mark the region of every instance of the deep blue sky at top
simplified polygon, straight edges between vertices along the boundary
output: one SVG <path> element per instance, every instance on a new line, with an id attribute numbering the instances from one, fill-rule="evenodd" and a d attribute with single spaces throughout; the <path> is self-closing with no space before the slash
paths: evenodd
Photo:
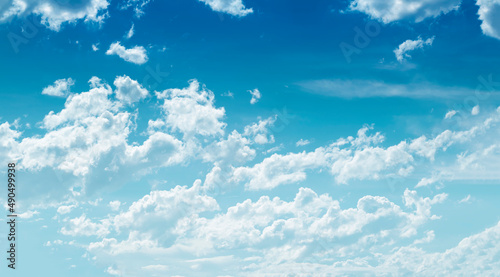
<path id="1" fill-rule="evenodd" d="M 116 1 L 111 1 L 108 18 L 101 28 L 80 22 L 76 26 L 56 32 L 40 27 L 34 37 L 26 44 L 21 44 L 17 55 L 7 40 L 7 32 L 21 33 L 22 20 L 0 26 L 2 41 L 0 45 L 1 60 L 0 79 L 3 83 L 0 94 L 11 106 L 6 108 L 10 112 L 26 106 L 34 118 L 39 118 L 51 110 L 59 110 L 64 100 L 39 95 L 42 89 L 57 79 L 70 77 L 76 80 L 74 91 L 85 91 L 89 77 L 97 76 L 111 83 L 117 75 L 125 74 L 141 82 L 148 73 L 147 67 L 170 73 L 155 89 L 159 90 L 174 87 L 184 87 L 189 79 L 196 78 L 218 95 L 228 91 L 235 93 L 236 99 L 217 97 L 218 104 L 226 107 L 228 114 L 236 113 L 245 120 L 249 89 L 259 88 L 265 96 L 258 107 L 253 107 L 243 125 L 253 120 L 253 114 L 272 114 L 274 109 L 286 107 L 300 116 L 302 112 L 313 122 L 331 122 L 337 130 L 342 130 L 345 121 L 345 132 L 326 135 L 343 135 L 351 133 L 364 123 L 374 123 L 379 126 L 389 124 L 388 132 L 396 128 L 395 116 L 410 116 L 435 109 L 445 112 L 454 102 L 446 100 L 420 100 L 395 98 L 343 99 L 307 94 L 296 85 L 302 81 L 326 79 L 357 80 L 374 80 L 397 84 L 425 82 L 446 87 L 467 87 L 473 89 L 478 85 L 477 76 L 499 73 L 494 54 L 500 45 L 498 41 L 482 34 L 477 17 L 477 6 L 471 1 L 465 1 L 457 11 L 418 23 L 394 23 L 382 25 L 381 33 L 372 39 L 367 47 L 352 56 L 352 63 L 347 63 L 338 44 L 345 42 L 353 45 L 355 27 L 364 28 L 369 19 L 366 15 L 355 12 L 344 12 L 348 7 L 347 1 L 247 1 L 245 6 L 254 8 L 254 13 L 242 18 L 216 13 L 199 1 L 173 0 L 169 1 L 154 1 L 144 8 L 146 16 L 134 19 L 135 34 L 129 41 L 123 38 L 131 26 L 132 10 L 119 10 Z M 433 46 L 425 51 L 413 51 L 412 56 L 418 59 L 418 66 L 412 69 L 401 69 L 397 64 L 393 51 L 403 40 L 436 36 Z M 141 66 L 125 62 L 117 57 L 104 55 L 109 45 L 118 40 L 128 48 L 141 44 L 148 49 L 149 62 Z M 386 69 L 380 66 L 382 60 L 394 66 Z M 99 51 L 93 52 L 90 45 L 98 43 Z M 328 129 L 329 123 L 321 123 L 320 129 Z M 290 134 L 298 132 L 291 127 Z"/>

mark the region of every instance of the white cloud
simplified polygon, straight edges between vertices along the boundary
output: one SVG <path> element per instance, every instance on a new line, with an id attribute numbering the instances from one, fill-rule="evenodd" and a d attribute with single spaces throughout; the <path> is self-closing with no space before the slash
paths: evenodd
<path id="1" fill-rule="evenodd" d="M 227 139 L 221 139 L 220 141 L 214 142 L 206 147 L 205 148 L 202 154 L 203 159 L 207 161 L 217 162 L 223 162 L 231 164 L 240 164 L 253 159 L 256 155 L 256 151 L 248 146 L 253 143 L 251 140 L 243 136 L 235 130 L 230 134 L 228 135 Z"/>
<path id="2" fill-rule="evenodd" d="M 132 276 L 145 269 L 158 271 L 168 269 L 171 274 L 182 274 L 183 270 L 208 270 L 202 266 L 207 263 L 226 269 L 228 274 L 244 267 L 243 276 L 262 275 L 260 271 L 279 264 L 301 262 L 308 257 L 318 257 L 318 263 L 329 263 L 332 259 L 342 261 L 359 255 L 373 260 L 373 253 L 388 253 L 386 246 L 393 248 L 394 241 L 404 241 L 408 238 L 417 236 L 423 224 L 438 217 L 431 212 L 432 207 L 444 201 L 448 195 L 440 194 L 430 198 L 418 196 L 415 191 L 405 190 L 403 200 L 404 206 L 399 206 L 385 197 L 368 195 L 360 198 L 354 207 L 341 208 L 339 201 L 333 199 L 327 194 L 319 195 L 309 188 L 300 188 L 294 199 L 285 201 L 277 197 L 272 199 L 265 195 L 254 201 L 248 199 L 229 207 L 226 211 L 213 214 L 206 213 L 201 217 L 200 212 L 217 209 L 217 202 L 213 199 L 203 195 L 198 182 L 190 188 L 178 187 L 169 191 L 154 192 L 133 203 L 127 211 L 111 219 L 120 234 L 124 234 L 120 239 L 108 236 L 99 241 L 92 242 L 85 248 L 101 262 L 112 261 L 123 274 Z M 237 249 L 237 255 L 221 256 L 217 254 Z M 133 261 L 126 258 L 131 255 L 135 257 Z M 427 237 L 432 236 L 432 232 L 426 232 Z M 151 266 L 152 258 L 157 265 Z M 212 276 L 223 275 L 213 272 Z M 327 245 L 323 249 L 317 245 Z M 381 263 L 384 259 L 378 254 Z"/>
<path id="3" fill-rule="evenodd" d="M 245 187 L 250 190 L 271 189 L 280 185 L 294 183 L 305 180 L 306 176 L 305 170 L 320 167 L 326 163 L 327 154 L 323 148 L 318 148 L 316 151 L 307 153 L 292 153 L 285 155 L 274 154 L 270 157 L 264 159 L 261 163 L 257 164 L 252 167 L 239 167 L 234 169 L 232 180 L 245 183 Z"/>
<path id="4" fill-rule="evenodd" d="M 435 175 L 429 178 L 425 177 L 420 180 L 415 187 L 416 188 L 428 186 L 435 183 L 439 181 L 441 181 L 441 176 Z"/>
<path id="5" fill-rule="evenodd" d="M 207 211 L 214 211 L 219 209 L 217 202 L 211 197 L 200 194 L 201 188 L 201 183 L 198 179 L 191 188 L 183 187 L 178 186 L 168 191 L 153 191 L 131 205 L 128 210 L 117 215 L 112 219 L 113 227 L 119 230 L 123 228 L 148 229 L 148 225 L 154 225 L 154 222 L 162 221 L 166 228 L 168 222 L 172 228 L 179 218 L 196 214 Z"/>
<path id="6" fill-rule="evenodd" d="M 426 237 L 423 237 L 425 238 L 415 240 L 413 244 L 423 244 L 428 243 L 434 240 L 435 238 L 435 234 L 433 230 L 426 232 Z"/>
<path id="7" fill-rule="evenodd" d="M 95 44 L 91 44 L 93 45 L 91 46 L 93 51 L 95 52 L 99 50 L 98 45 L 99 47 L 99 43 Z"/>
<path id="8" fill-rule="evenodd" d="M 72 78 L 69 78 L 65 79 L 60 79 L 55 81 L 54 84 L 47 87 L 43 89 L 42 94 L 52 96 L 60 97 L 64 97 L 68 96 L 71 92 L 70 93 L 71 86 L 75 85 L 74 84 L 74 80 Z"/>
<path id="9" fill-rule="evenodd" d="M 477 105 L 476 106 L 475 105 L 471 111 L 471 115 L 478 115 L 480 111 L 480 107 L 481 106 Z"/>
<path id="10" fill-rule="evenodd" d="M 459 201 L 459 203 L 469 203 L 471 199 L 471 195 L 470 194 L 468 195 Z"/>
<path id="11" fill-rule="evenodd" d="M 182 89 L 168 89 L 162 92 L 156 92 L 157 97 L 164 100 L 162 107 L 166 117 L 164 123 L 175 131 L 179 131 L 189 136 L 195 134 L 199 134 L 204 136 L 211 135 L 223 134 L 226 124 L 221 121 L 225 114 L 225 108 L 216 108 L 214 105 L 214 94 L 203 86 L 202 88 L 197 80 L 190 80 L 189 87 Z"/>
<path id="12" fill-rule="evenodd" d="M 213 10 L 217 12 L 221 12 L 236 16 L 245 16 L 251 13 L 253 13 L 253 9 L 251 8 L 246 8 L 243 3 L 242 0 L 199 0 L 207 5 Z"/>
<path id="13" fill-rule="evenodd" d="M 126 39 L 130 39 L 134 34 L 134 29 L 135 25 L 133 23 L 131 27 L 125 36 Z"/>
<path id="14" fill-rule="evenodd" d="M 244 131 L 244 135 L 252 138 L 253 142 L 260 144 L 274 143 L 275 139 L 273 134 L 272 136 L 272 127 L 277 119 L 277 115 L 263 120 L 258 120 L 260 122 L 245 126 Z"/>
<path id="15" fill-rule="evenodd" d="M 111 266 L 109 266 L 106 270 L 107 273 L 111 275 L 119 276 L 123 276 L 122 275 L 121 271 L 120 271 L 116 269 Z"/>
<path id="16" fill-rule="evenodd" d="M 257 89 L 253 89 L 255 90 L 251 90 L 247 91 L 251 94 L 252 97 L 250 101 L 250 105 L 251 103 L 252 105 L 257 103 L 261 97 L 261 94 L 259 90 Z"/>
<path id="17" fill-rule="evenodd" d="M 121 45 L 119 40 L 116 42 L 111 44 L 109 49 L 107 50 L 106 54 L 109 55 L 117 55 L 125 61 L 141 65 L 142 64 L 146 63 L 148 60 L 147 52 L 145 48 L 141 46 L 136 46 L 132 48 L 128 49 Z"/>
<path id="18" fill-rule="evenodd" d="M 15 17 L 26 16 L 30 14 L 35 14 L 41 17 L 41 22 L 50 29 L 58 32 L 64 23 L 72 24 L 81 21 L 102 24 L 107 16 L 107 10 L 109 3 L 105 0 L 85 0 L 74 3 L 66 1 L 34 0 L 7 0 L 9 3 L 0 6 L 0 22 L 10 20 Z"/>
<path id="19" fill-rule="evenodd" d="M 126 138 L 130 132 L 128 127 L 131 123 L 131 114 L 126 112 L 118 112 L 118 106 L 107 98 L 113 92 L 108 85 L 100 84 L 89 91 L 69 96 L 65 104 L 65 108 L 57 114 L 52 112 L 45 116 L 42 126 L 48 131 L 45 135 L 40 137 L 26 137 L 19 144 L 19 155 L 22 159 L 22 163 L 27 169 L 36 170 L 49 166 L 60 170 L 72 172 L 76 175 L 84 175 L 88 173 L 91 167 L 103 154 L 108 152 L 115 147 L 126 144 Z"/>
<path id="20" fill-rule="evenodd" d="M 18 217 L 25 219 L 27 219 L 31 218 L 35 215 L 37 215 L 41 212 L 37 211 L 36 211 L 31 210 L 27 211 L 23 213 L 18 214 Z"/>
<path id="21" fill-rule="evenodd" d="M 70 220 L 68 226 L 66 226 L 61 229 L 61 233 L 64 235 L 73 236 L 94 236 L 103 237 L 109 233 L 107 226 L 109 224 L 107 220 L 102 220 L 100 224 L 91 222 L 91 220 L 87 218 L 85 214 L 83 214 L 79 217 Z"/>
<path id="22" fill-rule="evenodd" d="M 22 133 L 11 128 L 15 126 L 13 126 L 7 122 L 0 124 L 0 161 L 6 163 L 9 161 L 14 159 L 18 150 L 18 144 L 16 140 L 20 137 Z"/>
<path id="23" fill-rule="evenodd" d="M 164 265 L 146 265 L 148 266 L 143 266 L 142 269 L 149 271 L 166 271 L 168 270 L 168 266 Z"/>
<path id="24" fill-rule="evenodd" d="M 434 38 L 434 37 L 423 40 L 419 37 L 417 40 L 407 40 L 401 44 L 400 44 L 398 48 L 394 50 L 395 55 L 397 59 L 399 62 L 403 62 L 406 58 L 411 58 L 411 56 L 407 53 L 416 49 L 423 49 L 425 45 L 426 46 L 431 46 L 433 42 Z"/>
<path id="25" fill-rule="evenodd" d="M 385 261 L 381 266 L 386 267 L 397 268 L 398 275 L 406 275 L 410 273 L 418 274 L 420 276 L 443 276 L 447 275 L 460 276 L 473 276 L 479 274 L 485 276 L 494 276 L 500 268 L 500 261 L 496 258 L 500 253 L 500 244 L 498 239 L 500 236 L 500 222 L 495 226 L 487 229 L 482 232 L 463 239 L 454 247 L 440 253 L 427 253 L 421 249 L 413 247 L 402 247 L 392 255 L 385 257 Z"/>
<path id="26" fill-rule="evenodd" d="M 461 3 L 461 0 L 441 0 L 437 1 L 433 0 L 424 0 L 420 1 L 408 0 L 352 0 L 350 4 L 350 9 L 356 11 L 362 12 L 368 15 L 372 18 L 377 19 L 385 23 L 387 23 L 399 20 L 406 19 L 418 22 L 430 17 L 436 17 L 454 10 L 457 10 Z"/>
<path id="27" fill-rule="evenodd" d="M 336 142 L 326 147 L 320 147 L 311 152 L 291 153 L 284 155 L 274 154 L 270 157 L 265 158 L 261 163 L 256 164 L 252 167 L 240 167 L 234 168 L 233 175 L 229 180 L 233 182 L 243 182 L 246 188 L 251 190 L 270 189 L 283 184 L 289 184 L 303 181 L 307 178 L 306 171 L 328 169 L 331 174 L 335 176 L 336 182 L 345 183 L 352 179 L 379 179 L 393 171 L 404 172 L 413 160 L 413 156 L 408 148 L 408 144 L 404 142 L 386 148 L 371 146 L 382 142 L 384 137 L 378 133 L 367 136 L 367 131 L 373 127 L 364 127 L 358 131 L 358 136 L 354 138 L 340 139 Z"/>
<path id="28" fill-rule="evenodd" d="M 63 205 L 59 207 L 58 206 L 57 213 L 58 213 L 62 215 L 69 213 L 70 213 L 72 209 L 76 207 L 76 205 Z"/>
<path id="29" fill-rule="evenodd" d="M 127 9 L 133 7 L 134 13 L 137 18 L 140 18 L 143 14 L 144 16 L 144 8 L 149 4 L 150 0 L 127 0 L 122 2 L 120 8 L 123 9 Z"/>
<path id="30" fill-rule="evenodd" d="M 300 140 L 296 142 L 296 146 L 304 146 L 310 144 L 310 142 L 311 141 L 307 140 L 300 139 Z"/>
<path id="31" fill-rule="evenodd" d="M 444 118 L 447 119 L 451 119 L 455 114 L 456 116 L 457 112 L 456 110 L 451 110 L 446 113 Z"/>
<path id="32" fill-rule="evenodd" d="M 479 6 L 478 14 L 479 18 L 482 22 L 481 24 L 481 28 L 484 34 L 497 39 L 500 39 L 500 23 L 498 22 L 498 18 L 500 15 L 500 0 L 477 0 L 476 4 Z"/>
<path id="33" fill-rule="evenodd" d="M 112 211 L 118 211 L 121 205 L 121 202 L 117 200 L 113 201 L 110 201 L 109 204 L 108 204 Z"/>
<path id="34" fill-rule="evenodd" d="M 421 99 L 430 98 L 443 98 L 450 99 L 463 98 L 469 95 L 474 95 L 475 91 L 471 89 L 467 89 L 462 87 L 444 87 L 425 82 L 399 84 L 397 83 L 389 83 L 378 80 L 356 80 L 324 79 L 322 80 L 314 80 L 299 82 L 296 84 L 307 92 L 326 96 L 346 98 L 348 99 L 357 98 L 384 97 L 401 97 Z"/>
<path id="35" fill-rule="evenodd" d="M 124 76 L 120 76 L 115 79 L 114 84 L 116 88 L 116 97 L 121 101 L 129 105 L 140 101 L 148 96 L 149 92 L 141 85 L 136 81 L 125 75 Z"/>

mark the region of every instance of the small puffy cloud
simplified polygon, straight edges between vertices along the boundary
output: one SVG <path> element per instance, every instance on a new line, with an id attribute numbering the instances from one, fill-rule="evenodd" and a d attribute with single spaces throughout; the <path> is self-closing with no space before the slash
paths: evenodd
<path id="1" fill-rule="evenodd" d="M 423 46 L 431 46 L 434 40 L 434 37 L 429 38 L 423 41 L 420 37 L 416 40 L 407 40 L 401 44 L 400 44 L 398 48 L 394 50 L 395 55 L 397 59 L 399 62 L 403 62 L 406 58 L 411 58 L 411 56 L 407 53 L 416 49 L 421 49 L 425 47 Z"/>
<path id="2" fill-rule="evenodd" d="M 147 52 L 145 48 L 141 46 L 136 46 L 132 48 L 128 49 L 121 45 L 119 40 L 116 42 L 111 44 L 109 49 L 107 50 L 106 54 L 109 55 L 117 55 L 125 61 L 141 65 L 142 64 L 146 63 L 148 60 Z"/>
<path id="3" fill-rule="evenodd" d="M 252 8 L 246 8 L 242 1 L 243 0 L 199 0 L 199 1 L 204 3 L 210 7 L 213 11 L 226 13 L 232 15 L 242 17 L 254 12 Z"/>
<path id="4" fill-rule="evenodd" d="M 105 0 L 84 0 L 75 2 L 69 1 L 34 0 L 33 0 L 13 0 L 8 3 L 0 5 L 0 23 L 11 20 L 12 18 L 26 16 L 33 14 L 40 16 L 42 24 L 46 25 L 50 30 L 58 31 L 61 29 L 61 25 L 65 23 L 75 23 L 79 21 L 92 22 L 102 24 L 107 16 L 107 9 L 109 5 L 109 2 Z"/>
<path id="5" fill-rule="evenodd" d="M 350 4 L 350 9 L 356 11 L 362 12 L 370 16 L 370 17 L 381 21 L 387 23 L 399 20 L 406 19 L 419 22 L 429 17 L 436 17 L 442 14 L 444 14 L 459 8 L 461 0 L 443 0 L 439 1 L 427 0 L 422 1 L 406 0 L 352 0 Z"/>
<path id="6" fill-rule="evenodd" d="M 296 142 L 296 146 L 304 146 L 310 144 L 310 141 L 308 140 L 300 139 L 300 140 Z"/>
<path id="7" fill-rule="evenodd" d="M 99 50 L 98 45 L 99 47 L 99 43 L 95 44 L 91 44 L 93 45 L 91 46 L 93 51 L 95 52 Z"/>
<path id="8" fill-rule="evenodd" d="M 278 116 L 274 116 L 263 120 L 258 120 L 260 122 L 245 126 L 244 131 L 244 135 L 248 137 L 252 138 L 253 142 L 260 144 L 274 143 L 275 139 L 273 134 L 272 136 L 272 129 L 271 129 L 275 122 Z"/>
<path id="9" fill-rule="evenodd" d="M 251 90 L 247 91 L 251 94 L 252 97 L 250 101 L 251 104 L 256 104 L 259 100 L 261 98 L 261 94 L 259 90 L 257 89 L 253 89 L 255 90 Z"/>
<path id="10" fill-rule="evenodd" d="M 118 211 L 121 205 L 121 202 L 117 200 L 113 201 L 110 201 L 109 204 L 108 204 L 112 211 Z"/>
<path id="11" fill-rule="evenodd" d="M 480 111 L 480 107 L 481 106 L 477 105 L 476 106 L 475 105 L 471 111 L 471 115 L 478 115 Z"/>
<path id="12" fill-rule="evenodd" d="M 52 96 L 61 97 L 65 97 L 70 94 L 70 87 L 74 85 L 74 81 L 71 77 L 66 79 L 60 79 L 55 81 L 53 85 L 49 85 L 49 86 L 43 89 L 42 94 Z"/>
<path id="13" fill-rule="evenodd" d="M 70 213 L 72 209 L 76 207 L 76 205 L 63 205 L 59 207 L 58 206 L 57 213 L 58 213 L 62 215 L 69 213 Z"/>
<path id="14" fill-rule="evenodd" d="M 121 101 L 128 104 L 132 104 L 141 100 L 147 97 L 150 93 L 146 89 L 135 80 L 132 80 L 129 76 L 123 75 L 125 76 L 119 76 L 115 79 L 114 84 L 116 88 L 116 97 Z"/>
<path id="15" fill-rule="evenodd" d="M 484 34 L 497 39 L 500 39 L 500 23 L 498 19 L 500 16 L 500 0 L 477 0 L 476 4 L 479 6 L 478 14 L 479 18 L 482 22 L 481 24 L 481 28 Z"/>
<path id="16" fill-rule="evenodd" d="M 456 116 L 457 112 L 456 110 L 451 110 L 446 113 L 444 118 L 447 119 L 451 119 L 455 114 Z"/>

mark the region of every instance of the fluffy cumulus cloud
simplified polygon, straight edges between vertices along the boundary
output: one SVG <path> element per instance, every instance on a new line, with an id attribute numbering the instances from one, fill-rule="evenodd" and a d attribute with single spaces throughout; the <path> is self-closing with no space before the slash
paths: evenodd
<path id="1" fill-rule="evenodd" d="M 213 10 L 217 12 L 221 12 L 236 16 L 245 16 L 251 13 L 253 13 L 253 9 L 251 8 L 246 8 L 242 1 L 243 0 L 199 0 L 207 5 Z"/>
<path id="2" fill-rule="evenodd" d="M 255 90 L 250 90 L 248 91 L 251 95 L 252 96 L 250 102 L 250 104 L 255 104 L 260 100 L 261 96 L 261 94 L 259 90 L 257 89 L 253 89 Z"/>
<path id="3" fill-rule="evenodd" d="M 0 6 L 0 22 L 4 22 L 10 20 L 15 17 L 24 16 L 31 14 L 35 14 L 41 17 L 42 24 L 55 31 L 59 31 L 63 23 L 75 23 L 79 21 L 90 22 L 102 24 L 107 15 L 107 9 L 109 5 L 109 1 L 103 0 L 64 1 L 43 0 L 6 0 L 4 4 L 4 0 Z"/>
<path id="4" fill-rule="evenodd" d="M 47 87 L 43 89 L 42 94 L 48 95 L 50 96 L 63 97 L 67 96 L 70 92 L 70 88 L 74 85 L 74 81 L 71 77 L 66 79 L 60 79 L 55 81 L 54 84 Z"/>
<path id="5" fill-rule="evenodd" d="M 495 111 L 488 118 L 467 130 L 457 131 L 446 130 L 431 138 L 423 136 L 386 147 L 380 145 L 384 140 L 384 136 L 379 133 L 371 134 L 367 133 L 372 127 L 364 127 L 358 131 L 357 137 L 340 138 L 335 142 L 327 146 L 317 148 L 313 151 L 308 152 L 281 154 L 275 154 L 252 166 L 234 167 L 226 182 L 243 183 L 247 189 L 252 190 L 272 189 L 280 185 L 297 183 L 306 180 L 308 171 L 313 172 L 327 170 L 335 177 L 336 183 L 345 184 L 355 180 L 377 180 L 395 177 L 405 177 L 413 171 L 417 159 L 425 158 L 434 162 L 436 154 L 458 144 L 463 144 L 487 132 L 494 132 L 494 128 L 500 119 L 500 111 Z M 432 182 L 423 180 L 426 186 L 438 180 L 435 176 Z M 486 152 L 493 156 L 491 150 Z M 420 182 L 416 187 L 423 186 Z"/>
<path id="6" fill-rule="evenodd" d="M 383 0 L 353 0 L 350 5 L 350 9 L 353 10 L 365 13 L 373 18 L 381 21 L 387 23 L 399 20 L 406 19 L 418 22 L 430 17 L 436 17 L 442 14 L 458 9 L 461 3 L 461 0 L 403 0 L 391 0 L 387 1 Z"/>
<path id="7" fill-rule="evenodd" d="M 327 194 L 320 195 L 308 188 L 301 188 L 291 201 L 263 196 L 255 201 L 249 199 L 232 206 L 221 212 L 215 198 L 205 195 L 199 181 L 189 187 L 177 187 L 167 191 L 154 191 L 130 205 L 129 209 L 113 217 L 91 221 L 84 215 L 69 220 L 61 231 L 65 235 L 74 237 L 91 235 L 96 240 L 84 246 L 90 256 L 95 256 L 98 263 L 113 261 L 117 270 L 132 276 L 146 268 L 158 273 L 166 268 L 173 274 L 194 274 L 198 276 L 221 275 L 237 272 L 242 276 L 269 275 L 283 265 L 292 266 L 284 271 L 291 274 L 298 264 L 305 267 L 296 272 L 312 274 L 315 267 L 330 264 L 334 260 L 339 262 L 336 266 L 349 269 L 354 266 L 348 261 L 360 256 L 365 262 L 377 260 L 381 267 L 384 255 L 390 256 L 395 241 L 408 241 L 409 246 L 416 239 L 420 245 L 427 242 L 418 236 L 428 237 L 429 232 L 423 233 L 421 226 L 430 220 L 440 218 L 432 213 L 432 207 L 446 201 L 447 194 L 438 194 L 431 198 L 418 196 L 415 191 L 408 190 L 404 192 L 402 205 L 397 204 L 384 197 L 367 195 L 359 199 L 353 207 L 342 208 L 340 202 Z M 224 255 L 231 251 L 237 255 Z M 132 254 L 135 260 L 127 259 Z M 150 264 L 154 256 L 155 264 Z M 213 212 L 210 216 L 205 212 Z"/>
<path id="8" fill-rule="evenodd" d="M 142 169 L 149 169 L 160 166 L 166 166 L 181 162 L 188 151 L 183 142 L 169 134 L 157 131 L 151 132 L 142 143 L 129 143 L 129 136 L 135 127 L 134 119 L 138 115 L 127 110 L 128 104 L 143 100 L 149 93 L 138 82 L 126 76 L 118 76 L 115 81 L 116 90 L 95 76 L 90 81 L 90 90 L 69 95 L 63 109 L 58 112 L 49 112 L 38 125 L 41 131 L 40 135 L 23 137 L 16 129 L 20 125 L 7 123 L 0 124 L 0 133 L 2 140 L 0 147 L 0 159 L 5 160 L 18 160 L 21 167 L 26 170 L 34 172 L 48 168 L 78 176 L 89 176 L 90 172 L 98 176 L 96 168 L 102 168 L 108 176 L 113 173 L 133 172 L 140 174 Z M 132 166 L 134 171 L 127 170 L 127 166 Z M 92 179 L 88 179 L 88 183 L 93 183 Z"/>
<path id="9" fill-rule="evenodd" d="M 162 107 L 165 114 L 165 119 L 163 123 L 175 131 L 179 131 L 187 135 L 192 135 L 197 134 L 205 136 L 210 135 L 223 134 L 226 124 L 221 121 L 225 115 L 225 108 L 216 108 L 214 105 L 214 96 L 213 92 L 200 85 L 197 80 L 191 80 L 188 88 L 178 89 L 169 89 L 156 93 L 157 97 L 163 101 Z"/>
<path id="10" fill-rule="evenodd" d="M 498 19 L 500 15 L 500 0 L 477 0 L 477 5 L 479 6 L 478 15 L 479 13 L 479 18 L 482 22 L 481 24 L 481 28 L 484 34 L 495 38 L 500 40 L 500 23 Z"/>
<path id="11" fill-rule="evenodd" d="M 333 272 L 339 275 L 363 275 L 377 273 L 381 275 L 458 275 L 471 276 L 500 270 L 498 238 L 500 229 L 497 225 L 469 237 L 441 252 L 428 252 L 427 245 L 444 234 L 432 228 L 442 215 L 435 207 L 449 202 L 448 195 L 433 184 L 457 180 L 500 180 L 497 166 L 500 162 L 499 130 L 500 110 L 481 106 L 481 113 L 464 119 L 454 128 L 396 141 L 388 139 L 372 125 L 366 125 L 351 136 L 340 137 L 306 151 L 293 145 L 307 145 L 306 140 L 288 140 L 295 152 L 270 153 L 279 137 L 275 126 L 280 116 L 260 117 L 230 130 L 225 120 L 227 110 L 216 105 L 214 93 L 196 80 L 190 80 L 188 87 L 167 89 L 150 95 L 140 83 L 125 75 L 117 77 L 111 85 L 96 77 L 89 79 L 89 88 L 81 92 L 61 92 L 66 98 L 63 108 L 48 113 L 28 132 L 22 119 L 0 123 L 0 161 L 16 160 L 25 177 L 49 170 L 56 176 L 72 176 L 53 187 L 64 193 L 61 202 L 27 207 L 25 217 L 34 217 L 51 209 L 63 240 L 75 240 L 70 247 L 80 247 L 91 262 L 112 274 L 127 276 L 155 275 L 206 276 L 237 276 L 324 275 Z M 81 199 L 100 186 L 107 188 L 113 184 L 130 185 L 131 179 L 147 191 L 133 201 L 115 198 L 90 203 Z M 373 192 L 345 197 L 332 191 L 334 186 L 355 185 L 359 181 L 365 186 L 391 185 L 390 180 L 399 180 L 391 195 L 385 196 Z M 174 180 L 145 180 L 145 176 L 170 176 L 155 173 L 182 170 L 187 163 L 198 167 L 182 179 L 193 178 L 191 186 L 183 186 Z M 311 173 L 329 180 L 319 189 L 309 187 L 319 179 L 310 177 Z M 147 98 L 153 110 L 143 114 L 140 102 Z M 41 199 L 48 187 L 37 190 L 37 179 L 31 190 Z M 165 187 L 147 186 L 149 181 L 161 183 Z M 50 90 L 63 91 L 58 86 L 59 79 Z M 291 195 L 276 194 L 283 190 L 292 191 Z M 61 240 L 58 246 L 70 244 Z M 460 198 L 450 197 L 457 204 Z"/>
<path id="12" fill-rule="evenodd" d="M 135 46 L 132 48 L 128 49 L 121 45 L 119 40 L 116 42 L 111 44 L 109 48 L 106 52 L 107 55 L 117 55 L 124 60 L 128 62 L 134 63 L 140 65 L 146 63 L 148 60 L 147 52 L 145 48 L 142 46 Z"/>
<path id="13" fill-rule="evenodd" d="M 431 46 L 434 40 L 434 37 L 429 38 L 425 40 L 419 37 L 417 40 L 407 40 L 401 44 L 394 51 L 396 57 L 399 62 L 403 62 L 406 58 L 411 58 L 411 56 L 407 53 L 416 49 L 423 49 L 425 45 L 426 46 Z"/>
<path id="14" fill-rule="evenodd" d="M 148 96 L 149 92 L 144 88 L 136 81 L 127 76 L 120 76 L 115 79 L 114 84 L 116 88 L 116 96 L 119 100 L 124 102 L 130 104 L 140 101 Z"/>

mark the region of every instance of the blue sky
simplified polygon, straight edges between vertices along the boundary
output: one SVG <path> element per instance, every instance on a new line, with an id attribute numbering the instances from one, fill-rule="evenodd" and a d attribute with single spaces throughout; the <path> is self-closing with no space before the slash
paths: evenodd
<path id="1" fill-rule="evenodd" d="M 500 0 L 383 1 L 379 0 L 312 1 L 278 0 L 0 0 L 0 72 L 2 108 L 0 115 L 0 171 L 5 177 L 8 162 L 17 162 L 17 192 L 18 234 L 16 271 L 10 270 L 3 258 L 0 272 L 12 276 L 119 276 L 460 276 L 495 275 L 500 269 L 499 165 L 500 73 L 498 66 L 500 39 Z M 1 249 L 7 249 L 7 226 L 0 228 Z M 0 193 L 0 201 L 6 209 L 7 193 Z"/>

